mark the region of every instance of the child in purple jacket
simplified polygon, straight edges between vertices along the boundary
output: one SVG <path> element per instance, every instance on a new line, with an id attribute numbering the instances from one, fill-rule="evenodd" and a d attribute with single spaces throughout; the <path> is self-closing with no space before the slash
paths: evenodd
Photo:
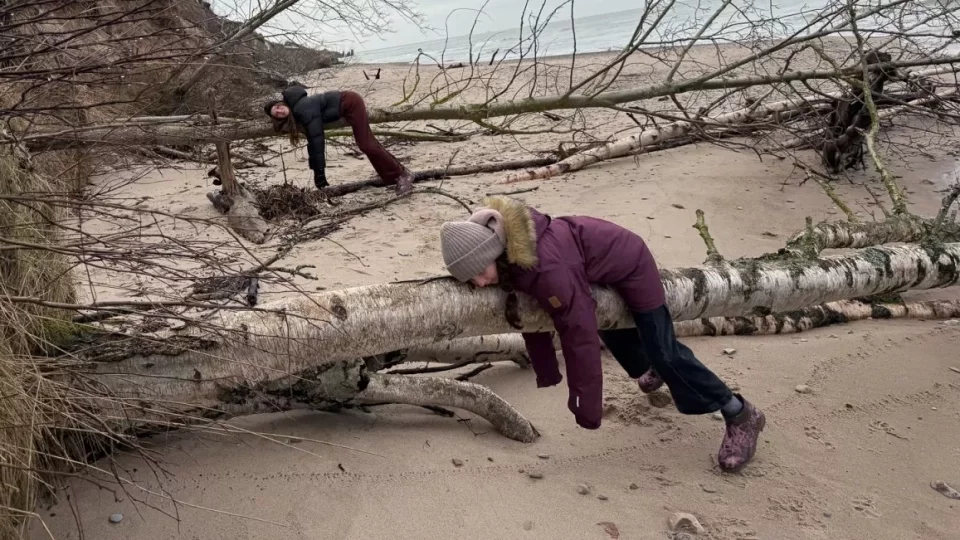
<path id="1" fill-rule="evenodd" d="M 718 455 L 720 466 L 727 471 L 740 470 L 753 456 L 766 419 L 762 412 L 730 389 L 675 338 L 672 319 L 665 302 L 665 294 L 654 258 L 639 235 L 612 223 L 591 217 L 550 217 L 507 198 L 491 198 L 465 222 L 447 222 L 441 228 L 441 246 L 447 270 L 457 279 L 481 287 L 497 284 L 532 296 L 552 318 L 559 336 L 566 366 L 569 393 L 568 406 L 582 428 L 598 429 L 602 420 L 602 390 L 601 341 L 645 394 L 655 391 L 666 382 L 679 412 L 692 415 L 721 411 L 726 421 L 726 432 Z M 637 328 L 599 330 L 595 310 L 597 306 L 589 290 L 592 284 L 609 286 L 621 296 L 633 314 Z M 539 387 L 555 386 L 562 380 L 550 332 L 523 333 Z"/>

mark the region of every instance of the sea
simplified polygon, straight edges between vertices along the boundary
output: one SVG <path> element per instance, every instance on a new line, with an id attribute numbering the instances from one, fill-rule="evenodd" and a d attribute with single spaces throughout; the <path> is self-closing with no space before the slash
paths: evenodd
<path id="1" fill-rule="evenodd" d="M 366 64 L 389 63 L 413 63 L 422 51 L 421 63 L 469 63 L 472 55 L 485 65 L 496 51 L 498 59 L 531 58 L 535 52 L 537 57 L 569 55 L 575 51 L 579 54 L 621 50 L 631 39 L 644 12 L 642 8 L 570 19 L 559 15 L 540 28 L 534 45 L 530 27 L 485 32 L 358 52 L 352 61 Z M 816 17 L 828 4 L 827 0 L 735 0 L 713 22 L 702 37 L 710 37 L 715 43 L 737 43 L 781 38 L 797 31 Z M 694 36 L 725 0 L 678 1 L 674 2 L 645 42 L 646 47 L 656 48 L 675 45 Z M 901 20 L 908 25 L 920 17 L 929 18 L 930 10 L 944 2 L 956 4 L 956 0 L 912 0 L 900 6 Z M 946 17 L 939 17 L 920 27 L 942 34 L 960 28 L 956 14 Z M 862 21 L 860 26 L 865 31 L 882 27 L 890 21 L 873 18 Z M 881 1 L 888 4 L 896 0 L 870 0 L 857 3 L 865 8 L 875 6 Z M 643 31 L 648 29 L 659 14 L 648 15 Z M 664 6 L 671 2 L 661 1 L 659 5 Z"/>

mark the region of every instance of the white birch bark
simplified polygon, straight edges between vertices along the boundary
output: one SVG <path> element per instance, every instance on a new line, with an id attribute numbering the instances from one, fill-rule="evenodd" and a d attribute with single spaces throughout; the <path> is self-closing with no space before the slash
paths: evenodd
<path id="1" fill-rule="evenodd" d="M 224 388 L 253 387 L 269 380 L 274 387 L 288 387 L 301 378 L 301 373 L 315 367 L 463 337 L 515 332 L 504 319 L 505 294 L 495 289 L 473 290 L 452 280 L 444 279 L 423 283 L 384 284 L 306 295 L 263 305 L 262 309 L 225 315 L 219 323 L 231 332 L 216 347 L 171 358 L 134 358 L 95 366 L 96 380 L 119 396 L 212 406 L 220 402 Z M 947 244 L 937 251 L 912 244 L 865 249 L 844 255 L 797 261 L 748 261 L 730 265 L 664 270 L 660 273 L 667 293 L 667 304 L 676 320 L 782 312 L 839 300 L 914 289 L 925 289 L 955 285 L 960 277 L 960 244 Z M 620 296 L 605 288 L 593 288 L 600 328 L 632 326 Z M 520 297 L 520 315 L 525 331 L 552 329 L 551 320 L 525 294 Z"/>
<path id="2" fill-rule="evenodd" d="M 917 319 L 936 320 L 960 318 L 960 301 L 947 301 L 943 300 L 901 303 L 871 303 L 853 300 L 844 300 L 788 312 L 754 317 L 714 317 L 674 322 L 674 330 L 678 337 L 745 335 L 771 335 L 803 332 L 835 324 L 874 319 Z M 471 359 L 470 352 L 476 352 L 482 349 L 487 356 L 479 362 L 513 357 L 526 352 L 524 341 L 520 334 L 499 334 L 484 337 L 488 343 L 496 343 L 496 352 L 491 352 L 489 347 L 478 346 L 477 338 L 462 338 L 435 345 L 438 349 L 446 348 L 460 351 L 460 355 L 450 359 L 440 357 L 434 360 L 439 363 L 457 363 Z M 423 358 L 410 356 L 412 362 Z"/>

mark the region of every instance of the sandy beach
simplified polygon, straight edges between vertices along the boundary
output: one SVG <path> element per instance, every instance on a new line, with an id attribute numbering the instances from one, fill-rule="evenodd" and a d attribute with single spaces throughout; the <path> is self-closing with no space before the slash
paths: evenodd
<path id="1" fill-rule="evenodd" d="M 604 355 L 606 416 L 599 432 L 578 428 L 566 407 L 566 386 L 537 390 L 532 371 L 500 363 L 473 380 L 494 389 L 533 422 L 543 437 L 531 445 L 508 440 L 465 411 L 449 419 L 412 406 L 384 406 L 362 411 L 258 415 L 230 422 L 248 434 L 182 433 L 150 439 L 149 448 L 162 469 L 132 455 L 119 455 L 117 463 L 133 482 L 122 489 L 79 479 L 37 511 L 58 539 L 426 539 L 602 539 L 647 540 L 671 538 L 666 522 L 673 512 L 692 512 L 707 531 L 699 537 L 717 540 L 954 540 L 960 530 L 960 503 L 930 489 L 932 480 L 960 487 L 960 377 L 960 327 L 937 321 L 869 321 L 774 337 L 704 337 L 684 340 L 708 366 L 766 412 L 768 423 L 755 461 L 738 475 L 721 474 L 714 461 L 724 425 L 710 416 L 691 417 L 651 406 L 613 359 Z M 552 215 L 591 215 L 614 221 L 642 235 L 663 268 L 702 264 L 706 250 L 693 226 L 696 208 L 704 210 L 719 250 L 726 258 L 751 257 L 778 250 L 809 216 L 816 221 L 843 217 L 821 189 L 787 161 L 703 143 L 610 161 L 549 180 L 504 186 L 495 173 L 425 183 L 477 205 L 486 193 L 538 187 L 516 197 Z M 262 301 L 307 291 L 419 278 L 444 273 L 437 234 L 441 222 L 466 216 L 456 201 L 430 194 L 418 194 L 353 219 L 328 238 L 299 245 L 285 261 L 285 266 L 314 265 L 315 280 L 301 278 L 263 288 Z M 213 188 L 204 167 L 186 163 L 125 183 L 119 174 L 99 177 L 95 187 L 175 215 L 219 219 L 204 195 Z M 389 147 L 411 169 L 534 157 L 571 138 L 569 132 L 531 135 L 476 136 L 465 142 L 398 144 Z M 957 138 L 941 131 L 928 133 L 921 152 L 888 155 L 917 215 L 935 215 L 943 189 L 958 178 Z M 386 64 L 380 81 L 365 80 L 361 64 L 315 74 L 314 88 L 352 88 L 374 107 L 399 101 L 409 66 Z M 271 167 L 240 170 L 241 180 L 259 186 L 288 181 L 307 188 L 313 184 L 303 148 Z M 329 144 L 327 177 L 332 184 L 371 177 L 369 163 Z M 882 217 L 862 182 L 876 175 L 857 171 L 835 189 L 863 218 Z M 590 110 L 577 120 L 603 137 L 637 128 L 622 112 Z M 92 271 L 97 299 L 122 298 L 133 280 L 105 270 Z M 616 85 L 639 84 L 663 75 L 640 61 L 626 69 Z M 387 198 L 385 189 L 369 189 L 341 198 L 345 208 Z M 180 227 L 169 234 L 222 240 L 223 230 Z M 958 299 L 956 289 L 909 293 L 912 299 Z M 276 251 L 276 240 L 251 251 L 262 258 Z M 610 56 L 590 55 L 577 69 L 605 62 Z M 467 130 L 467 122 L 432 122 L 445 129 Z M 43 526 L 33 523 L 31 538 L 48 538 Z M 239 268 L 251 257 L 235 249 Z M 551 125 L 542 117 L 523 126 Z M 464 98 L 474 99 L 485 91 L 477 87 Z M 124 516 L 118 524 L 107 520 L 114 512 Z M 808 385 L 813 393 L 797 393 L 797 385 Z M 553 93 L 542 83 L 533 92 Z M 395 127 L 428 129 L 421 123 Z M 710 99 L 708 92 L 689 99 Z"/>

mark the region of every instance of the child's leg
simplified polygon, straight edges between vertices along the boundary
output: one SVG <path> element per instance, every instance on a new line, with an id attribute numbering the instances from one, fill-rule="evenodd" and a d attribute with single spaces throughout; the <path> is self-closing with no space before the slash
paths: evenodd
<path id="1" fill-rule="evenodd" d="M 699 361 L 691 350 L 676 339 L 672 319 L 668 310 L 664 305 L 653 311 L 633 313 L 642 345 L 653 368 L 668 386 L 677 408 L 681 413 L 695 415 L 718 411 L 734 397 L 729 388 L 711 371 Z"/>
<path id="2" fill-rule="evenodd" d="M 601 340 L 612 355 L 628 374 L 632 378 L 637 379 L 650 369 L 650 364 L 643 349 L 638 332 L 633 328 L 625 328 L 626 329 L 604 330 L 599 331 Z"/>
<path id="3" fill-rule="evenodd" d="M 640 388 L 644 393 L 650 393 L 658 389 L 663 385 L 663 381 L 651 368 L 650 362 L 647 357 L 638 332 L 634 327 L 625 329 L 607 330 L 599 332 L 601 339 L 606 347 L 631 378 L 636 379 Z"/>
<path id="4" fill-rule="evenodd" d="M 751 460 L 755 453 L 759 435 L 765 426 L 765 418 L 762 412 L 740 396 L 736 395 L 711 371 L 696 358 L 692 351 L 676 339 L 670 314 L 665 305 L 652 311 L 633 314 L 643 346 L 653 368 L 667 384 L 678 410 L 685 414 L 702 414 L 722 410 L 726 423 L 726 430 L 718 456 L 718 462 L 721 468 L 729 472 L 738 470 Z"/>

